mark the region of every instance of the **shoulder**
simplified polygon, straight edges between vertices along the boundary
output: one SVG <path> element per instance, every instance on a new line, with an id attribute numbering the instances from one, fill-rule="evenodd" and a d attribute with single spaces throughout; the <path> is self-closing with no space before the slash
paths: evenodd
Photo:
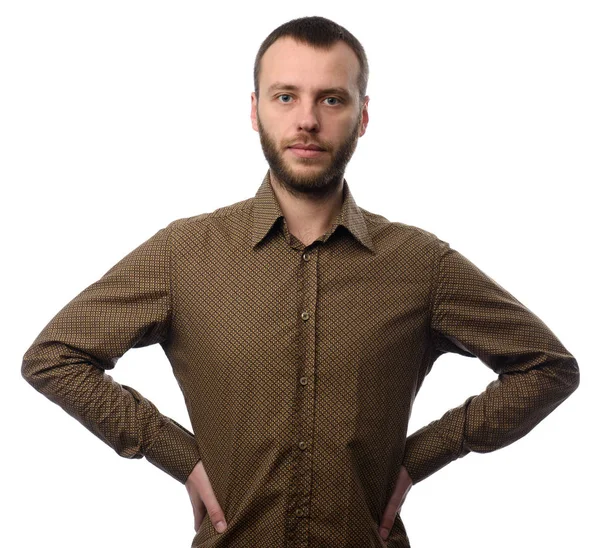
<path id="1" fill-rule="evenodd" d="M 395 247 L 405 248 L 409 246 L 412 248 L 434 250 L 438 248 L 443 241 L 439 239 L 436 234 L 421 227 L 397 221 L 391 221 L 381 215 L 369 211 L 359 207 L 362 213 L 373 241 L 385 247 Z"/>
<path id="2" fill-rule="evenodd" d="M 193 216 L 179 218 L 172 221 L 165 227 L 170 235 L 201 232 L 216 226 L 238 225 L 249 219 L 251 215 L 252 205 L 255 198 L 252 197 L 221 207 L 209 212 L 200 213 Z"/>

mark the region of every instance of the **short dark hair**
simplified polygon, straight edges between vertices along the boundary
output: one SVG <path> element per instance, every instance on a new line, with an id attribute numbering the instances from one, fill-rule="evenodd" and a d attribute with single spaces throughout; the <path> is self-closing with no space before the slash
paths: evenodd
<path id="1" fill-rule="evenodd" d="M 367 57 L 362 44 L 347 29 L 326 18 L 318 16 L 312 16 L 295 19 L 283 24 L 274 30 L 262 43 L 256 56 L 254 66 L 254 85 L 257 101 L 259 94 L 259 81 L 262 57 L 268 48 L 277 40 L 284 37 L 291 37 L 299 42 L 322 49 L 329 49 L 340 40 L 346 43 L 355 53 L 358 59 L 360 68 L 358 80 L 359 102 L 362 107 L 365 99 L 369 73 L 369 69 Z"/>

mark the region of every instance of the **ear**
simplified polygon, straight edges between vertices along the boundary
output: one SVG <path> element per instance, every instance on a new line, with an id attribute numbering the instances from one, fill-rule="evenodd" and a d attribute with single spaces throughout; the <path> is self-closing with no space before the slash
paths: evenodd
<path id="1" fill-rule="evenodd" d="M 255 131 L 259 131 L 258 127 L 257 116 L 257 106 L 258 106 L 255 92 L 251 92 L 251 117 L 252 127 Z"/>
<path id="2" fill-rule="evenodd" d="M 366 130 L 369 120 L 368 108 L 369 96 L 365 96 L 365 99 L 361 114 L 362 118 L 362 126 L 361 131 L 359 135 L 359 137 L 363 135 L 366 131 Z"/>

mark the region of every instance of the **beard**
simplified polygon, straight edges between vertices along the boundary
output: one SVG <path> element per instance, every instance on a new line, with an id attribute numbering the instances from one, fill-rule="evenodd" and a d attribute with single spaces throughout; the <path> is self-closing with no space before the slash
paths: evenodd
<path id="1" fill-rule="evenodd" d="M 301 194 L 322 197 L 335 191 L 338 185 L 343 179 L 344 173 L 347 165 L 353 155 L 356 148 L 361 127 L 362 116 L 359 115 L 350 134 L 333 154 L 327 166 L 312 170 L 312 173 L 302 174 L 295 173 L 294 171 L 284 159 L 283 154 L 278 148 L 276 143 L 265 130 L 257 113 L 257 118 L 260 140 L 264 155 L 269 165 L 271 174 L 291 193 L 297 195 Z M 299 157 L 295 160 L 302 164 L 312 165 L 318 162 L 325 162 L 320 158 L 316 159 Z M 332 148 L 328 143 L 318 143 L 327 153 L 331 154 Z"/>

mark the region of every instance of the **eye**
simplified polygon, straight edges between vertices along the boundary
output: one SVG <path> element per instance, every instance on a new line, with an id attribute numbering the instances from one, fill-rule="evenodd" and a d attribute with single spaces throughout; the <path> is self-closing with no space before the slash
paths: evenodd
<path id="1" fill-rule="evenodd" d="M 336 101 L 333 103 L 329 102 L 328 104 L 331 106 L 338 106 L 336 105 L 343 103 L 340 99 L 336 97 L 331 96 L 324 99 L 327 101 L 331 100 Z M 282 94 L 277 96 L 277 99 L 280 100 L 283 98 L 287 98 L 291 100 L 287 100 L 279 101 L 285 104 L 290 104 L 291 102 L 292 96 L 288 94 Z"/>

